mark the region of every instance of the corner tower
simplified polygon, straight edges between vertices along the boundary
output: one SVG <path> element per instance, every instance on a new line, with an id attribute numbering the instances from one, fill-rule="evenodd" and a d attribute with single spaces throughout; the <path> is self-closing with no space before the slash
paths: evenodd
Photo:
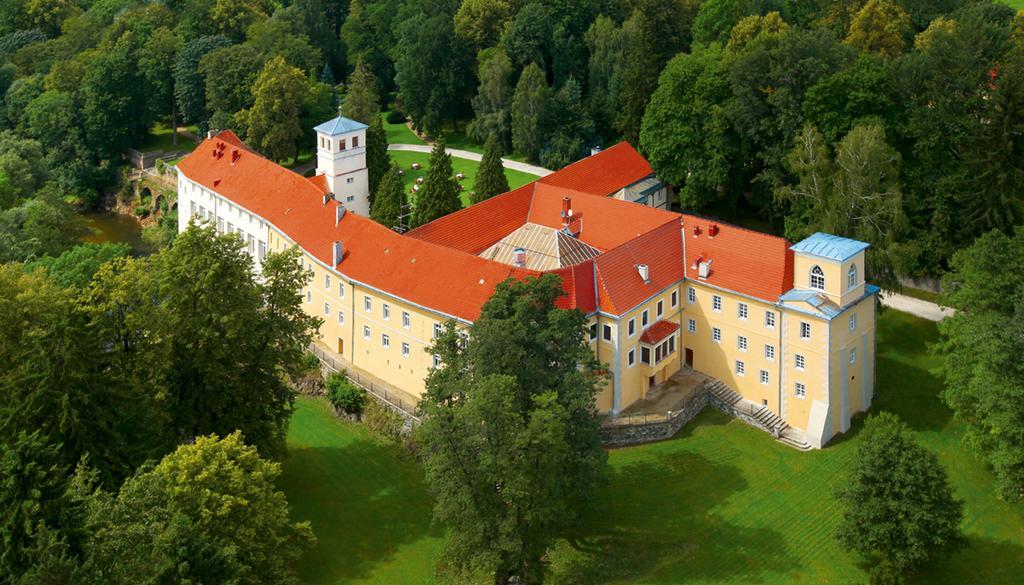
<path id="1" fill-rule="evenodd" d="M 338 201 L 348 210 L 364 216 L 369 216 L 369 197 L 368 174 L 366 163 L 366 125 L 344 117 L 340 116 L 318 125 L 315 129 L 317 136 L 317 175 L 325 175 L 328 187 Z"/>

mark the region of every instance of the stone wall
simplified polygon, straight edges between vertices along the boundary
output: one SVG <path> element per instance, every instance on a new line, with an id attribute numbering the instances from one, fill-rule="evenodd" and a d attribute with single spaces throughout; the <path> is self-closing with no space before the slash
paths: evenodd
<path id="1" fill-rule="evenodd" d="M 709 401 L 709 392 L 703 391 L 698 394 L 681 410 L 672 412 L 670 416 L 665 420 L 650 423 L 617 425 L 613 423 L 608 423 L 601 427 L 602 441 L 606 447 L 617 447 L 647 443 L 670 439 L 686 424 L 702 411 Z"/>
<path id="2" fill-rule="evenodd" d="M 767 428 L 756 420 L 752 412 L 748 412 L 746 409 L 732 405 L 728 405 L 709 392 L 708 395 L 708 404 L 728 415 L 733 417 L 749 425 L 766 432 L 771 433 L 771 430 Z"/>

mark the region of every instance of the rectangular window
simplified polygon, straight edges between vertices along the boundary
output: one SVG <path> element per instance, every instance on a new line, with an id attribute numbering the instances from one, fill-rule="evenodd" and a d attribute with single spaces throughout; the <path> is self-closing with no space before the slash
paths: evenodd
<path id="1" fill-rule="evenodd" d="M 848 321 L 849 330 L 852 332 L 856 330 L 857 324 L 857 314 L 851 314 Z"/>
<path id="2" fill-rule="evenodd" d="M 354 182 L 354 178 L 350 177 L 346 179 L 346 183 L 349 184 L 355 183 Z"/>
<path id="3" fill-rule="evenodd" d="M 767 370 L 760 370 L 760 383 L 766 386 L 769 382 L 769 374 Z"/>
<path id="4" fill-rule="evenodd" d="M 641 320 L 641 324 L 642 328 L 646 328 L 648 326 L 649 320 L 649 315 L 647 310 L 642 311 Z"/>
<path id="5" fill-rule="evenodd" d="M 368 313 L 372 311 L 372 301 L 370 297 L 368 296 L 364 296 L 364 311 Z"/>
<path id="6" fill-rule="evenodd" d="M 694 319 L 688 319 L 687 322 L 687 328 L 688 332 L 692 334 L 696 333 L 696 323 Z"/>
<path id="7" fill-rule="evenodd" d="M 353 136 L 352 139 L 352 146 L 353 148 L 357 148 L 359 144 L 359 137 L 357 136 Z"/>
<path id="8" fill-rule="evenodd" d="M 804 322 L 800 322 L 800 335 L 801 339 L 808 340 L 811 338 L 811 327 L 810 323 Z"/>
<path id="9" fill-rule="evenodd" d="M 436 369 L 441 367 L 441 359 L 439 355 L 435 354 L 433 356 L 433 367 Z"/>
<path id="10" fill-rule="evenodd" d="M 324 306 L 324 314 L 325 316 L 329 316 L 330 314 L 330 305 L 329 303 L 325 303 Z"/>
<path id="11" fill-rule="evenodd" d="M 739 319 L 743 320 L 747 320 L 748 316 L 748 305 L 742 302 L 738 304 L 738 315 Z"/>
<path id="12" fill-rule="evenodd" d="M 774 361 L 775 355 L 775 346 L 768 344 L 764 345 L 764 358 L 770 361 Z"/>
<path id="13" fill-rule="evenodd" d="M 436 322 L 433 326 L 433 338 L 436 339 L 440 337 L 442 333 L 443 329 L 441 324 Z"/>
<path id="14" fill-rule="evenodd" d="M 364 326 L 363 329 L 363 335 L 364 339 L 370 339 L 371 335 L 371 331 L 369 326 Z"/>
<path id="15" fill-rule="evenodd" d="M 339 298 L 344 298 L 345 296 L 345 288 L 343 283 L 339 282 L 338 286 L 338 290 Z"/>
<path id="16" fill-rule="evenodd" d="M 385 334 L 381 334 L 381 343 L 382 347 L 387 348 L 391 347 L 390 346 L 390 340 L 389 335 Z"/>
<path id="17" fill-rule="evenodd" d="M 402 316 L 402 324 L 403 328 L 408 329 L 411 327 L 411 317 L 410 313 L 403 311 Z"/>
<path id="18" fill-rule="evenodd" d="M 670 304 L 672 308 L 675 308 L 678 304 L 678 291 L 674 290 L 671 294 L 671 302 Z"/>
<path id="19" fill-rule="evenodd" d="M 257 256 L 259 261 L 262 262 L 266 255 L 267 250 L 267 246 L 265 242 L 259 240 L 258 245 L 258 254 Z"/>
<path id="20" fill-rule="evenodd" d="M 382 306 L 382 315 L 384 320 L 386 321 L 390 320 L 390 307 L 387 303 L 383 303 Z"/>
<path id="21" fill-rule="evenodd" d="M 651 365 L 650 347 L 641 346 L 641 361 L 646 364 Z"/>
<path id="22" fill-rule="evenodd" d="M 631 318 L 628 322 L 628 337 L 629 335 L 631 337 L 635 335 L 635 318 Z"/>
<path id="23" fill-rule="evenodd" d="M 606 323 L 603 327 L 603 337 L 604 341 L 612 341 L 612 327 Z"/>
<path id="24" fill-rule="evenodd" d="M 849 361 L 850 364 L 855 364 L 857 359 L 857 352 L 856 348 L 851 348 L 850 350 Z"/>
<path id="25" fill-rule="evenodd" d="M 628 353 L 628 366 L 632 368 L 635 364 L 635 349 L 631 349 Z"/>
<path id="26" fill-rule="evenodd" d="M 721 329 L 717 327 L 712 328 L 712 337 L 714 342 L 719 343 L 721 342 Z"/>
<path id="27" fill-rule="evenodd" d="M 776 318 L 775 320 L 776 314 L 772 311 L 765 311 L 765 326 L 768 328 L 774 328 L 775 326 Z"/>
<path id="28" fill-rule="evenodd" d="M 343 311 L 339 309 L 337 313 L 338 319 L 338 323 L 340 324 L 344 324 L 344 313 Z"/>
<path id="29" fill-rule="evenodd" d="M 663 307 L 664 303 L 662 299 L 657 302 L 656 309 L 657 317 L 660 318 L 663 314 Z"/>
<path id="30" fill-rule="evenodd" d="M 338 143 L 339 145 L 339 150 L 345 150 L 346 148 L 346 140 L 344 139 L 340 139 Z"/>
<path id="31" fill-rule="evenodd" d="M 748 344 L 746 336 L 737 336 L 737 346 L 740 351 L 747 351 Z"/>
<path id="32" fill-rule="evenodd" d="M 307 303 L 311 302 L 312 298 L 311 291 L 309 290 L 307 290 L 306 295 L 306 301 Z"/>
<path id="33" fill-rule="evenodd" d="M 717 312 L 722 312 L 722 297 L 718 295 L 713 295 L 713 310 Z"/>
<path id="34" fill-rule="evenodd" d="M 598 326 L 596 322 L 590 325 L 589 333 L 591 342 L 597 340 L 598 336 Z"/>
<path id="35" fill-rule="evenodd" d="M 331 278 L 329 274 L 325 276 L 325 288 L 329 290 L 331 287 Z"/>
<path id="36" fill-rule="evenodd" d="M 806 397 L 806 387 L 803 383 L 799 382 L 795 382 L 795 394 L 797 397 L 804 398 Z"/>
<path id="37" fill-rule="evenodd" d="M 805 369 L 806 361 L 804 356 L 800 354 L 795 354 L 795 365 L 794 363 L 796 369 L 801 371 Z"/>
<path id="38" fill-rule="evenodd" d="M 405 357 L 409 357 L 410 353 L 410 347 L 408 343 L 404 342 L 401 345 L 402 356 Z"/>
<path id="39" fill-rule="evenodd" d="M 696 303 L 696 292 L 695 288 L 691 287 L 689 287 L 687 291 L 687 299 L 689 303 Z"/>
<path id="40" fill-rule="evenodd" d="M 735 371 L 737 375 L 741 376 L 745 375 L 745 362 L 737 360 L 735 363 Z"/>

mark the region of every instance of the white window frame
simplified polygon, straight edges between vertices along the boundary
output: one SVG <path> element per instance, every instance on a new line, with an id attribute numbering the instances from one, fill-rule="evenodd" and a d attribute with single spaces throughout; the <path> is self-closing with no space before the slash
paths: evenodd
<path id="1" fill-rule="evenodd" d="M 746 352 L 748 347 L 748 340 L 746 336 L 739 335 L 737 338 L 737 347 L 741 352 Z"/>
<path id="2" fill-rule="evenodd" d="M 810 323 L 805 321 L 800 321 L 800 338 L 803 340 L 811 340 L 811 327 Z"/>
<path id="3" fill-rule="evenodd" d="M 606 342 L 613 342 L 614 337 L 614 333 L 611 325 L 606 323 L 602 327 L 602 340 Z"/>
<path id="4" fill-rule="evenodd" d="M 736 375 L 741 376 L 745 376 L 745 363 L 740 360 L 735 360 L 735 364 L 734 368 Z"/>
<path id="5" fill-rule="evenodd" d="M 696 289 L 692 286 L 687 288 L 687 299 L 689 303 L 697 303 Z"/>
<path id="6" fill-rule="evenodd" d="M 819 265 L 814 265 L 810 270 L 808 276 L 808 285 L 811 290 L 824 291 L 826 288 L 826 284 L 824 272 Z"/>
<path id="7" fill-rule="evenodd" d="M 775 361 L 775 346 L 771 344 L 764 344 L 764 356 L 767 361 Z"/>
<path id="8" fill-rule="evenodd" d="M 368 295 L 364 295 L 364 310 L 367 314 L 372 312 L 372 299 Z"/>
<path id="9" fill-rule="evenodd" d="M 694 334 L 697 332 L 696 321 L 691 318 L 687 318 L 687 329 L 689 333 Z"/>
<path id="10" fill-rule="evenodd" d="M 403 328 L 407 329 L 411 329 L 411 314 L 406 311 L 402 311 L 402 322 Z"/>
<path id="11" fill-rule="evenodd" d="M 743 302 L 739 302 L 737 306 L 738 307 L 737 312 L 739 319 L 746 321 L 748 318 L 749 309 L 747 304 Z"/>
<path id="12" fill-rule="evenodd" d="M 641 327 L 645 329 L 649 324 L 649 312 L 646 308 L 641 315 Z"/>
<path id="13" fill-rule="evenodd" d="M 853 346 L 850 350 L 849 357 L 849 363 L 851 364 L 855 364 L 857 360 L 857 348 Z"/>
<path id="14" fill-rule="evenodd" d="M 678 305 L 678 290 L 673 290 L 671 294 L 670 301 L 670 307 L 675 309 Z"/>
<path id="15" fill-rule="evenodd" d="M 337 311 L 338 319 L 338 323 L 340 324 L 344 324 L 345 320 L 344 313 L 344 311 L 340 309 Z"/>
<path id="16" fill-rule="evenodd" d="M 402 342 L 401 347 L 402 356 L 406 358 L 410 357 L 410 347 L 409 343 L 405 342 Z"/>
<path id="17" fill-rule="evenodd" d="M 312 299 L 312 295 L 311 290 L 308 290 L 307 288 L 306 295 L 306 301 L 307 303 L 311 303 Z"/>
<path id="18" fill-rule="evenodd" d="M 712 327 L 712 339 L 714 343 L 721 343 L 721 329 L 717 327 Z"/>
<path id="19" fill-rule="evenodd" d="M 719 295 L 713 295 L 712 300 L 712 307 L 713 311 L 718 312 L 722 312 L 723 302 L 723 298 Z"/>
<path id="20" fill-rule="evenodd" d="M 390 321 L 390 307 L 388 303 L 382 303 L 382 316 L 385 321 Z"/>
<path id="21" fill-rule="evenodd" d="M 656 308 L 656 316 L 660 319 L 664 313 L 664 301 L 665 300 L 661 299 L 657 301 Z"/>
<path id="22" fill-rule="evenodd" d="M 770 376 L 768 370 L 761 369 L 759 375 L 760 383 L 763 385 L 768 385 L 770 380 Z"/>
<path id="23" fill-rule="evenodd" d="M 440 368 L 442 364 L 440 356 L 436 354 L 433 354 L 432 358 L 433 368 L 436 369 Z"/>
<path id="24" fill-rule="evenodd" d="M 372 334 L 371 330 L 369 326 L 364 325 L 363 330 L 363 337 L 365 340 L 369 340 L 371 338 Z"/>
<path id="25" fill-rule="evenodd" d="M 344 299 L 345 297 L 345 290 L 344 283 L 339 281 L 338 286 L 338 290 L 339 298 Z"/>
<path id="26" fill-rule="evenodd" d="M 330 274 L 325 274 L 325 289 L 330 290 L 331 286 L 331 278 Z"/>
<path id="27" fill-rule="evenodd" d="M 439 338 L 443 332 L 443 327 L 441 323 L 434 323 L 433 328 L 433 339 Z"/>
<path id="28" fill-rule="evenodd" d="M 381 344 L 383 348 L 390 348 L 390 338 L 388 334 L 384 333 L 382 333 L 381 338 Z"/>
<path id="29" fill-rule="evenodd" d="M 765 313 L 765 327 L 771 329 L 775 329 L 776 319 L 776 314 L 770 310 L 766 310 Z"/>
<path id="30" fill-rule="evenodd" d="M 801 382 L 795 382 L 794 387 L 794 394 L 797 398 L 806 399 L 806 385 Z"/>
<path id="31" fill-rule="evenodd" d="M 857 265 L 854 263 L 849 266 L 847 275 L 848 283 L 848 290 L 854 289 L 858 284 L 858 272 Z"/>
<path id="32" fill-rule="evenodd" d="M 806 357 L 801 354 L 794 354 L 794 368 L 798 371 L 806 371 Z"/>
<path id="33" fill-rule="evenodd" d="M 326 316 L 330 316 L 331 312 L 330 304 L 326 301 L 324 304 L 324 315 Z"/>
<path id="34" fill-rule="evenodd" d="M 857 328 L 857 313 L 853 313 L 849 317 L 848 322 L 849 332 L 855 332 Z"/>
<path id="35" fill-rule="evenodd" d="M 627 327 L 628 337 L 634 337 L 636 333 L 636 326 L 635 317 L 629 319 Z"/>

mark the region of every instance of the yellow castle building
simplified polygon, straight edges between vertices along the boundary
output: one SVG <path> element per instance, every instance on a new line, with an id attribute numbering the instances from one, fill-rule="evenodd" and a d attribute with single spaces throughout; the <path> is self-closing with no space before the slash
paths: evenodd
<path id="1" fill-rule="evenodd" d="M 851 416 L 870 407 L 874 383 L 875 287 L 864 282 L 866 244 L 821 233 L 793 245 L 784 239 L 692 215 L 666 212 L 668 191 L 641 155 L 623 142 L 543 178 L 401 235 L 369 219 L 365 159 L 365 125 L 339 117 L 318 127 L 318 173 L 307 179 L 249 150 L 232 132 L 223 132 L 208 139 L 178 165 L 179 229 L 194 220 L 211 222 L 220 233 L 238 233 L 258 267 L 266 253 L 298 246 L 313 279 L 303 292 L 305 310 L 324 319 L 317 342 L 350 369 L 362 372 L 414 403 L 423 393 L 425 375 L 440 362 L 426 350 L 449 319 L 468 327 L 500 281 L 549 273 L 559 275 L 565 292 L 559 306 L 578 309 L 589 317 L 591 347 L 610 372 L 609 382 L 596 399 L 600 410 L 614 417 L 682 370 L 691 369 L 719 380 L 740 398 L 771 412 L 778 426 L 797 431 L 807 445 L 818 448 L 849 428 Z"/>

